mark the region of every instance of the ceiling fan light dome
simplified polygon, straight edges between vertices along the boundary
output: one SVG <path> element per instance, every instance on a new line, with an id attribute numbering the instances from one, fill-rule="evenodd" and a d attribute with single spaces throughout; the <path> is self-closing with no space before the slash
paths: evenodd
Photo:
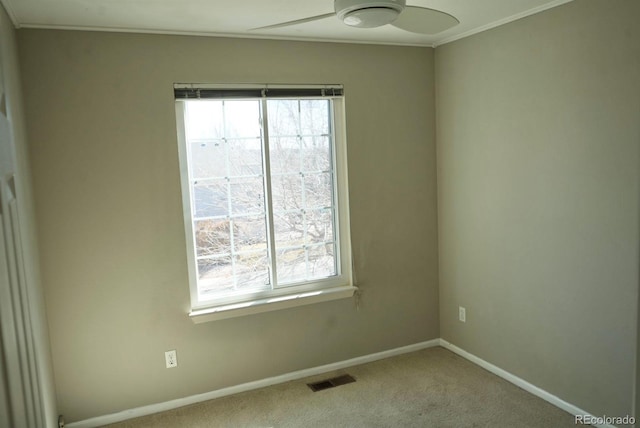
<path id="1" fill-rule="evenodd" d="M 393 22 L 405 8 L 406 0 L 335 0 L 334 5 L 337 16 L 347 25 L 362 28 L 372 28 L 382 26 Z"/>
<path id="2" fill-rule="evenodd" d="M 360 28 L 373 28 L 385 25 L 390 23 L 397 19 L 399 13 L 397 10 L 385 8 L 368 8 L 354 11 L 344 15 L 343 22 L 347 25 Z"/>

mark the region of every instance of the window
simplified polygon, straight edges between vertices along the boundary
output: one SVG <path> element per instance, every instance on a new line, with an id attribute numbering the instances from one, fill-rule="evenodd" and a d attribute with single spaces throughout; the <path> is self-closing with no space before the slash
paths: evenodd
<path id="1" fill-rule="evenodd" d="M 331 86 L 295 88 L 283 87 L 234 87 L 175 85 L 176 104 L 183 201 L 193 316 L 206 315 L 212 319 L 222 318 L 352 295 L 346 178 L 346 155 L 341 87 Z"/>

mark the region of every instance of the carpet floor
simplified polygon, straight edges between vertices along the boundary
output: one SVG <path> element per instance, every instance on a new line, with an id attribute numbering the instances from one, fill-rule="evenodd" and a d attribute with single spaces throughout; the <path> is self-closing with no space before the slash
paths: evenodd
<path id="1" fill-rule="evenodd" d="M 552 428 L 575 427 L 573 416 L 441 347 L 435 347 L 312 377 L 196 404 L 173 410 L 109 425 L 113 428 L 165 427 L 197 428 L 222 427 L 450 427 L 527 427 Z M 356 382 L 312 393 L 306 384 L 349 373 Z"/>

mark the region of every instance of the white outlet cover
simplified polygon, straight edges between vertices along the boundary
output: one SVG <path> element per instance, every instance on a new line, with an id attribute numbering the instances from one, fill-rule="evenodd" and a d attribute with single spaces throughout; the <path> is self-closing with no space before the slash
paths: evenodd
<path id="1" fill-rule="evenodd" d="M 460 306 L 459 309 L 459 320 L 462 322 L 466 322 L 466 310 L 465 308 Z"/>
<path id="2" fill-rule="evenodd" d="M 172 368 L 177 367 L 177 355 L 175 350 L 165 351 L 165 356 L 166 368 Z"/>

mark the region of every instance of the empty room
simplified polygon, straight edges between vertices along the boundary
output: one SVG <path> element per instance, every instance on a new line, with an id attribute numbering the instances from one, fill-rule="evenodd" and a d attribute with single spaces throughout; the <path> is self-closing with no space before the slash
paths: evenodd
<path id="1" fill-rule="evenodd" d="M 436 0 L 208 1 L 0 0 L 0 427 L 283 426 L 434 426 L 634 426 L 639 406 L 640 153 L 640 0 Z"/>

